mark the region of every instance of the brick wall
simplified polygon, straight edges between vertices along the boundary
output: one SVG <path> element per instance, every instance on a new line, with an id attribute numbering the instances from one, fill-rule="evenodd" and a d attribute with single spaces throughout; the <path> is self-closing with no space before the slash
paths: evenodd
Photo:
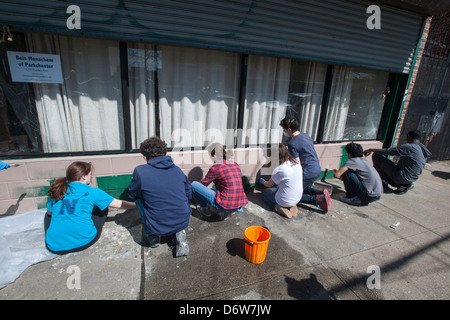
<path id="1" fill-rule="evenodd" d="M 431 16 L 426 20 L 425 24 L 422 37 L 419 45 L 416 59 L 412 71 L 409 84 L 405 94 L 402 111 L 399 120 L 397 129 L 393 143 L 393 146 L 397 146 L 399 141 L 400 133 L 401 133 L 405 117 L 411 97 L 416 79 L 417 75 L 420 65 L 423 53 L 428 36 L 430 28 L 431 22 Z"/>

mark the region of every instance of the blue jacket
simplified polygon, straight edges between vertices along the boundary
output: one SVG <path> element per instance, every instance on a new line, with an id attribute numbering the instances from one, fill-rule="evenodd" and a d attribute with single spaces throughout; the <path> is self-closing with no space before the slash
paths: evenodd
<path id="1" fill-rule="evenodd" d="M 132 180 L 128 190 L 128 196 L 133 200 L 142 199 L 145 218 L 145 224 L 147 228 L 152 234 L 159 235 L 169 235 L 180 231 L 188 227 L 191 211 L 188 201 L 191 197 L 191 185 L 186 176 L 179 167 L 175 166 L 170 156 L 161 156 L 150 159 L 147 164 L 141 165 L 135 168 Z"/>

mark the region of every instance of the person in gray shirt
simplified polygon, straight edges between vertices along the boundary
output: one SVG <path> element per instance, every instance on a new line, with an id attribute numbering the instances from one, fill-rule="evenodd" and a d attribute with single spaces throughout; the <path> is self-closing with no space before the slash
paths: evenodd
<path id="1" fill-rule="evenodd" d="M 378 172 L 380 174 L 385 192 L 389 190 L 388 184 L 398 188 L 393 193 L 402 194 L 413 188 L 413 184 L 419 177 L 422 172 L 427 160 L 431 155 L 431 153 L 420 141 L 420 133 L 416 131 L 411 131 L 406 135 L 407 143 L 394 148 L 374 149 L 368 149 L 364 151 L 364 155 L 367 156 L 373 153 L 372 159 L 375 168 Z M 394 163 L 386 157 L 390 155 L 399 156 L 400 158 L 397 164 Z"/>
<path id="2" fill-rule="evenodd" d="M 348 159 L 340 169 L 335 172 L 334 177 L 337 178 L 342 178 L 346 192 L 346 197 L 341 197 L 341 201 L 353 205 L 368 205 L 369 203 L 379 199 L 383 191 L 382 181 L 378 173 L 369 161 L 363 157 L 363 148 L 360 144 L 354 143 L 348 143 L 345 148 L 348 156 Z"/>

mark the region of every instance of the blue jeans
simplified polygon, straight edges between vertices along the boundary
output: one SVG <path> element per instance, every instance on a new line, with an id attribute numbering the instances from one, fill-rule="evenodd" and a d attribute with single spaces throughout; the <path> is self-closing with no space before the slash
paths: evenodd
<path id="1" fill-rule="evenodd" d="M 343 180 L 346 192 L 346 197 L 349 198 L 358 197 L 364 205 L 374 201 L 380 197 L 370 197 L 367 190 L 353 170 L 350 169 L 343 173 Z"/>
<path id="2" fill-rule="evenodd" d="M 277 203 L 275 199 L 275 194 L 276 194 L 278 190 L 278 186 L 274 186 L 272 187 L 263 189 L 262 192 L 262 197 L 263 199 L 271 209 L 275 211 L 275 206 Z"/>
<path id="3" fill-rule="evenodd" d="M 319 176 L 311 178 L 305 179 L 303 179 L 303 192 L 302 197 L 300 201 L 300 203 L 304 203 L 308 204 L 317 205 L 316 195 L 324 193 L 320 191 L 312 188 L 313 183 L 315 182 L 320 175 Z"/>
<path id="4" fill-rule="evenodd" d="M 215 200 L 215 190 L 209 188 L 197 181 L 191 182 L 192 191 L 192 195 L 200 207 L 205 208 L 210 206 L 218 211 L 225 212 L 231 212 L 238 211 L 238 208 L 228 210 L 221 207 Z"/>
<path id="5" fill-rule="evenodd" d="M 311 178 L 309 179 L 303 180 L 303 184 L 304 188 L 303 192 L 302 197 L 299 203 L 304 203 L 308 204 L 317 205 L 318 203 L 316 199 L 316 195 L 322 194 L 322 192 L 311 187 L 317 178 Z M 278 190 L 278 186 L 274 184 L 274 186 L 270 188 L 266 188 L 262 190 L 262 194 L 264 201 L 268 204 L 271 209 L 275 210 L 275 205 L 277 204 L 275 200 L 275 195 Z"/>

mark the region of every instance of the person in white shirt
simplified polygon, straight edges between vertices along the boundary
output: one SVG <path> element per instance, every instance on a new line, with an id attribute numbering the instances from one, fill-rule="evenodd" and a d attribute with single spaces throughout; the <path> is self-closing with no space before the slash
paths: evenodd
<path id="1" fill-rule="evenodd" d="M 279 144 L 279 166 L 275 168 L 269 181 L 267 181 L 261 178 L 259 182 L 267 188 L 262 191 L 262 196 L 264 200 L 269 206 L 273 210 L 284 217 L 291 218 L 298 213 L 297 204 L 300 200 L 303 192 L 302 175 L 302 168 L 299 162 L 291 156 L 287 147 L 282 144 Z"/>

